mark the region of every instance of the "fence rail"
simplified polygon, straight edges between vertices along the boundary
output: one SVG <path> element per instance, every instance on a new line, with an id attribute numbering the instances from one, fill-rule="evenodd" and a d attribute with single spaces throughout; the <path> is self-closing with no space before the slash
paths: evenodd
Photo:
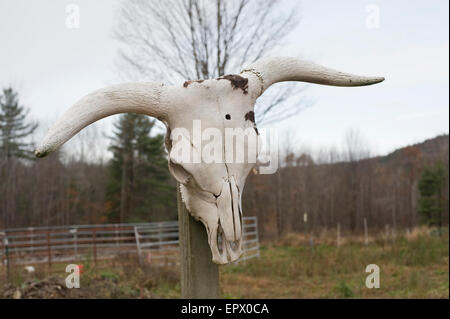
<path id="1" fill-rule="evenodd" d="M 113 258 L 121 254 L 138 254 L 140 262 L 155 263 L 178 263 L 179 254 L 178 221 L 168 221 L 166 222 L 118 224 L 92 225 L 80 225 L 49 227 L 20 228 L 0 230 L 0 260 L 4 265 L 21 264 L 53 263 L 58 262 L 74 261 L 91 256 L 95 263 L 97 260 Z M 238 262 L 259 256 L 259 242 L 257 222 L 257 217 L 244 217 L 243 236 L 243 254 Z"/>

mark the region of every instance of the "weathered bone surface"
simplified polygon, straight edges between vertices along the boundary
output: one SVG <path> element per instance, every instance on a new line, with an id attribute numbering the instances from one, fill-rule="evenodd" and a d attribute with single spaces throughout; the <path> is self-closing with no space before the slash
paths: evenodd
<path id="1" fill-rule="evenodd" d="M 223 146 L 222 162 L 206 163 L 203 159 L 199 162 L 184 162 L 177 150 L 183 147 L 188 148 L 195 155 L 201 152 L 201 141 L 193 137 L 195 120 L 200 120 L 203 128 L 218 128 L 223 138 L 226 128 L 250 128 L 254 138 L 258 133 L 255 125 L 254 112 L 254 105 L 257 98 L 272 84 L 283 81 L 300 81 L 337 86 L 360 86 L 374 84 L 385 80 L 380 77 L 364 77 L 347 74 L 294 58 L 284 57 L 275 57 L 260 60 L 246 68 L 238 75 L 226 75 L 217 79 L 199 80 L 190 80 L 179 86 L 168 86 L 158 83 L 133 83 L 111 86 L 94 92 L 84 97 L 68 110 L 49 131 L 35 152 L 37 157 L 43 157 L 64 143 L 85 127 L 102 118 L 119 113 L 134 112 L 156 117 L 167 126 L 166 144 L 169 154 L 169 171 L 179 183 L 184 203 L 192 216 L 203 223 L 206 228 L 214 263 L 223 264 L 237 260 L 241 254 L 242 246 L 242 209 L 241 200 L 246 178 L 255 163 L 246 160 L 240 163 L 235 162 L 229 163 L 225 161 L 226 154 L 232 151 L 227 145 Z M 244 151 L 257 153 L 257 146 L 245 142 Z M 171 132 L 182 127 L 187 133 L 176 139 Z M 220 142 L 214 138 L 213 143 Z"/>

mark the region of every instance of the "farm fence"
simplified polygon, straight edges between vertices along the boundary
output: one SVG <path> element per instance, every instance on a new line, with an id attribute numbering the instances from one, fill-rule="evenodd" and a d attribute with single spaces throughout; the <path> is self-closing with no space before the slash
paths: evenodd
<path id="1" fill-rule="evenodd" d="M 164 222 L 115 224 L 93 225 L 76 225 L 68 226 L 17 228 L 0 230 L 0 260 L 4 266 L 46 263 L 50 266 L 54 263 L 58 263 L 79 260 L 85 258 L 90 258 L 94 261 L 114 258 L 122 254 L 137 254 L 141 263 L 147 263 L 159 265 L 179 262 L 179 252 L 178 221 L 168 221 Z M 259 242 L 257 217 L 244 217 L 243 234 L 243 254 L 237 262 L 241 262 L 259 256 Z"/>

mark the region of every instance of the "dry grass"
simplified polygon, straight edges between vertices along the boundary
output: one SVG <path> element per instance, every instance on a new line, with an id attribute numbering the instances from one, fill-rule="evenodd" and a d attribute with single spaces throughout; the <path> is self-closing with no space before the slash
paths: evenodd
<path id="1" fill-rule="evenodd" d="M 406 236 L 398 233 L 394 240 L 390 237 L 371 238 L 367 247 L 364 243 L 364 238 L 347 237 L 339 249 L 328 234 L 323 234 L 316 240 L 313 248 L 303 236 L 291 234 L 274 244 L 267 244 L 262 247 L 260 260 L 250 260 L 246 265 L 230 266 L 222 269 L 221 283 L 224 296 L 232 298 L 394 298 L 449 298 L 449 248 L 448 233 L 440 237 L 430 235 L 430 230 L 419 229 Z M 381 287 L 377 289 L 368 289 L 365 285 L 366 276 L 365 269 L 368 264 L 377 264 L 380 268 L 380 279 Z"/>
<path id="2" fill-rule="evenodd" d="M 0 275 L 0 298 L 14 298 L 14 292 L 18 290 L 23 298 L 115 298 L 123 298 L 128 299 L 133 298 L 179 298 L 180 294 L 179 281 L 179 270 L 173 267 L 162 267 L 140 266 L 137 259 L 129 256 L 118 259 L 98 261 L 95 265 L 91 259 L 70 263 L 82 264 L 82 269 L 80 280 L 80 289 L 66 289 L 65 284 L 65 277 L 69 274 L 65 272 L 66 264 L 52 264 L 51 273 L 45 264 L 35 265 L 36 271 L 32 274 L 28 274 L 23 270 L 23 266 L 15 266 L 11 271 L 9 283 L 5 283 L 5 277 Z M 34 286 L 43 286 L 43 290 L 29 289 Z M 33 291 L 32 295 L 26 292 Z"/>
<path id="3" fill-rule="evenodd" d="M 414 228 L 410 231 L 403 230 L 401 231 L 394 231 L 390 228 L 386 229 L 375 234 L 368 234 L 367 241 L 369 244 L 373 244 L 381 240 L 388 241 L 396 240 L 398 237 L 410 240 L 416 239 L 420 237 L 427 237 L 434 230 L 424 226 Z M 295 246 L 310 245 L 311 236 L 303 233 L 289 233 L 275 243 L 278 245 L 285 246 Z M 337 230 L 323 229 L 317 234 L 314 234 L 313 238 L 314 244 L 321 244 L 333 246 L 337 244 Z M 350 244 L 365 244 L 365 236 L 358 234 L 342 234 L 340 238 L 340 245 Z M 273 243 L 269 242 L 266 244 L 270 245 Z"/>
<path id="4" fill-rule="evenodd" d="M 449 298 L 449 244 L 448 231 L 442 236 L 433 235 L 429 229 L 421 228 L 406 234 L 397 234 L 395 239 L 383 235 L 371 238 L 368 245 L 364 245 L 364 238 L 355 236 L 344 238 L 340 247 L 336 247 L 336 233 L 331 231 L 322 233 L 314 239 L 314 246 L 310 245 L 309 238 L 296 234 L 290 234 L 275 243 L 264 243 L 261 247 L 261 257 L 239 264 L 220 267 L 222 296 L 226 298 Z M 121 258 L 120 260 L 104 261 L 95 265 L 89 260 L 83 260 L 84 270 L 81 279 L 81 288 L 61 291 L 56 297 L 65 298 L 180 298 L 179 270 L 173 267 L 141 267 L 134 258 Z M 24 273 L 20 265 L 11 270 L 10 285 L 5 285 L 3 273 L 0 268 L 0 297 L 12 297 L 16 290 L 23 291 L 22 297 L 27 297 L 26 292 L 31 291 L 30 287 L 40 287 L 47 283 L 47 291 L 55 291 L 53 286 L 58 280 L 50 279 L 58 275 L 62 281 L 66 276 L 64 264 L 54 266 L 50 275 L 45 265 L 38 266 L 35 274 L 31 276 Z M 381 271 L 381 286 L 378 290 L 365 288 L 365 269 L 368 264 L 377 264 Z M 41 295 L 35 288 L 32 296 L 40 298 L 52 297 L 43 290 Z"/>

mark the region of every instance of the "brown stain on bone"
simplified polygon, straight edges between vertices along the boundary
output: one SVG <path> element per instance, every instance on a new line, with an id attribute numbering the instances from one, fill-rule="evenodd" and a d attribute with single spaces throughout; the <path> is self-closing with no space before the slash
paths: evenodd
<path id="1" fill-rule="evenodd" d="M 249 111 L 249 112 L 245 114 L 245 120 L 248 120 L 254 123 L 255 123 L 255 118 L 254 111 Z"/>
<path id="2" fill-rule="evenodd" d="M 256 126 L 255 119 L 254 111 L 250 111 L 246 113 L 244 117 L 246 121 L 247 121 L 247 120 L 252 122 L 253 124 L 254 122 L 254 129 L 257 135 L 259 135 L 259 132 Z"/>
<path id="3" fill-rule="evenodd" d="M 195 83 L 201 83 L 205 80 L 187 80 L 189 81 L 185 81 L 183 85 L 184 88 L 187 88 L 190 84 Z"/>
<path id="4" fill-rule="evenodd" d="M 217 80 L 229 80 L 231 85 L 233 89 L 241 89 L 245 95 L 246 94 L 248 93 L 248 78 L 246 78 L 236 74 L 228 74 L 230 75 L 225 75 L 221 77 L 217 78 Z"/>

